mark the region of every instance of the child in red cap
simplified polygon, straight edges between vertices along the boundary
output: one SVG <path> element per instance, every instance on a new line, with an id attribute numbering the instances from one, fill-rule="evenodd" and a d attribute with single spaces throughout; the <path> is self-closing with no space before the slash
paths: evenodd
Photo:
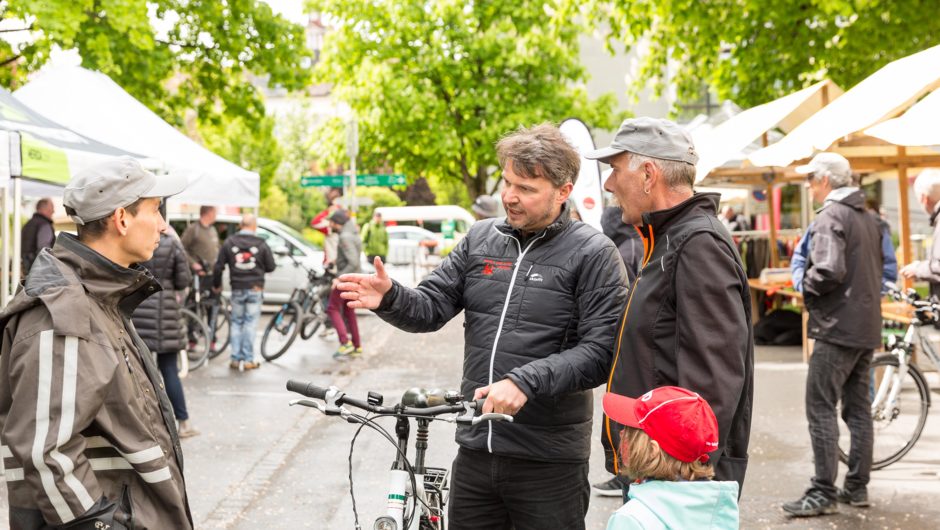
<path id="1" fill-rule="evenodd" d="M 629 490 L 629 501 L 610 517 L 607 530 L 664 529 L 735 529 L 739 527 L 738 504 L 738 484 L 734 481 L 712 481 L 714 474 L 708 454 L 718 448 L 718 425 L 712 409 L 702 397 L 686 389 L 671 386 L 657 388 L 636 399 L 609 393 L 604 396 L 603 408 L 609 418 L 625 427 L 621 435 L 622 473 L 634 481 Z"/>

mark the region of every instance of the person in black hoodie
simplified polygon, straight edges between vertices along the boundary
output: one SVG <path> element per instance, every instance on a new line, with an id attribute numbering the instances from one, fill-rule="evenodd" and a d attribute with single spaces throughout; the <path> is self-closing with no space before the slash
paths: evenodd
<path id="1" fill-rule="evenodd" d="M 253 214 L 245 214 L 242 218 L 239 231 L 225 240 L 220 250 L 214 269 L 213 277 L 214 291 L 221 292 L 222 273 L 227 265 L 229 269 L 232 293 L 231 298 L 232 307 L 231 312 L 230 337 L 231 357 L 230 368 L 241 371 L 259 368 L 261 364 L 254 361 L 253 343 L 260 314 L 266 273 L 272 272 L 276 266 L 272 252 L 264 240 L 256 235 L 257 219 Z"/>
<path id="2" fill-rule="evenodd" d="M 623 222 L 638 227 L 644 240 L 644 259 L 630 294 L 630 300 L 618 326 L 619 334 L 607 391 L 636 398 L 659 386 L 680 386 L 701 394 L 713 407 L 719 426 L 719 448 L 710 455 L 717 480 L 734 480 L 743 485 L 747 462 L 753 388 L 753 333 L 751 325 L 749 288 L 742 262 L 729 233 L 717 217 L 718 194 L 693 193 L 698 156 L 687 132 L 671 121 L 643 117 L 624 121 L 610 146 L 584 155 L 610 164 L 613 170 L 604 187 L 616 196 L 623 211 Z M 619 434 L 622 428 L 605 415 L 602 436 L 608 472 L 620 473 Z"/>
<path id="3" fill-rule="evenodd" d="M 804 302 L 809 314 L 807 336 L 815 340 L 807 376 L 805 406 L 814 458 L 815 473 L 810 487 L 800 499 L 781 506 L 789 515 L 806 517 L 835 513 L 840 501 L 856 507 L 868 507 L 867 487 L 872 460 L 873 436 L 869 371 L 874 348 L 881 346 L 881 322 L 880 297 L 882 273 L 881 230 L 875 217 L 867 211 L 864 191 L 852 185 L 850 165 L 844 157 L 835 153 L 819 153 L 807 165 L 798 167 L 797 172 L 807 174 L 807 184 L 816 203 L 823 204 L 807 235 L 810 239 L 810 250 L 803 280 Z M 839 462 L 837 405 L 841 399 L 841 416 L 849 427 L 851 438 L 847 471 L 842 489 L 835 487 Z"/>
<path id="4" fill-rule="evenodd" d="M 186 253 L 176 234 L 163 233 L 152 259 L 139 264 L 149 271 L 164 289 L 152 295 L 141 303 L 133 313 L 132 319 L 140 337 L 152 352 L 156 353 L 159 367 L 164 380 L 165 389 L 172 404 L 175 417 L 179 423 L 178 432 L 181 439 L 199 434 L 189 419 L 183 388 L 178 372 L 178 358 L 180 351 L 186 349 L 187 338 L 180 312 L 181 291 L 190 286 L 192 278 Z"/>

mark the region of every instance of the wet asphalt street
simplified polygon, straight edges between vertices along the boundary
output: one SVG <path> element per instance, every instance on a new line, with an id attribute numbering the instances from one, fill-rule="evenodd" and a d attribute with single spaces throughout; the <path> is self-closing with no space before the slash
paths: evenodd
<path id="1" fill-rule="evenodd" d="M 462 315 L 436 333 L 415 335 L 397 331 L 370 314 L 361 314 L 365 358 L 340 364 L 329 356 L 336 347 L 336 337 L 297 342 L 283 358 L 246 374 L 229 370 L 224 355 L 184 380 L 191 417 L 203 434 L 183 441 L 188 489 L 197 528 L 257 529 L 274 528 L 355 529 L 349 490 L 348 458 L 355 426 L 311 409 L 287 406 L 292 397 L 283 387 L 288 378 L 309 380 L 324 385 L 335 385 L 352 394 L 364 396 L 369 389 L 384 394 L 387 403 L 396 402 L 404 390 L 412 386 L 457 388 L 462 360 Z M 873 506 L 868 509 L 842 508 L 840 514 L 808 520 L 787 519 L 778 505 L 798 497 L 808 485 L 812 467 L 803 403 L 803 388 L 806 371 L 798 348 L 758 348 L 750 466 L 741 506 L 741 528 L 833 529 L 923 529 L 940 527 L 940 417 L 932 410 L 923 437 L 906 459 L 874 474 L 869 491 Z M 374 518 L 383 513 L 387 471 L 395 453 L 391 445 L 375 433 L 364 429 L 358 438 L 352 460 L 355 498 L 361 526 L 370 529 Z M 432 425 L 428 465 L 448 467 L 456 451 L 451 423 L 436 422 Z M 619 499 L 592 496 L 587 528 L 604 529 L 609 514 L 620 506 Z M 591 461 L 591 481 L 606 479 L 598 433 Z M 0 486 L 0 528 L 7 527 L 5 486 Z M 595 405 L 599 419 L 601 389 L 597 389 Z"/>

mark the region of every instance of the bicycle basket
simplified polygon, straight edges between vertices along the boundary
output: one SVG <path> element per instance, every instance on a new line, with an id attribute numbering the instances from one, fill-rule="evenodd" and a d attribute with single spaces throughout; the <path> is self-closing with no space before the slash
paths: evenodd
<path id="1" fill-rule="evenodd" d="M 428 467 L 427 466 L 424 477 L 425 488 L 440 491 L 444 489 L 447 477 L 448 470 L 444 468 Z"/>

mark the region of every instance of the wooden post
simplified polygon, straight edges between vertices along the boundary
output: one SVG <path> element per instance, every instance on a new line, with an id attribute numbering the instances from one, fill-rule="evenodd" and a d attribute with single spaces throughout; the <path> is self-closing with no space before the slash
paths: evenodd
<path id="1" fill-rule="evenodd" d="M 768 182 L 767 191 L 768 216 L 769 222 L 769 242 L 770 260 L 769 264 L 771 268 L 776 268 L 779 263 L 777 241 L 776 220 L 774 198 L 774 178 Z M 761 136 L 761 144 L 766 148 L 769 142 L 766 130 Z"/>
<path id="2" fill-rule="evenodd" d="M 901 259 L 899 265 L 899 269 L 912 262 L 912 252 L 910 238 L 910 225 L 908 195 L 909 192 L 908 171 L 907 163 L 901 162 L 898 166 L 899 206 L 899 237 L 901 249 Z M 906 155 L 906 147 L 902 146 L 897 146 L 898 157 L 903 159 Z M 911 287 L 912 282 L 907 279 L 903 279 L 903 286 L 905 289 Z"/>

